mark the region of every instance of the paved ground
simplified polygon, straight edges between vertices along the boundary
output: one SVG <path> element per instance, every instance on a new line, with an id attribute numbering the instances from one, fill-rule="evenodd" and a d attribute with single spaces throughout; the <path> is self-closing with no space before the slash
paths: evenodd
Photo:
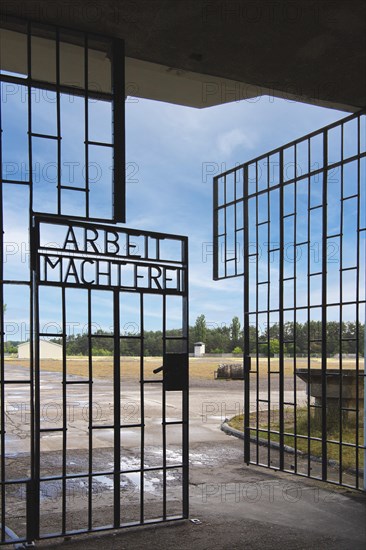
<path id="1" fill-rule="evenodd" d="M 193 445 L 192 454 L 210 455 L 212 466 L 192 466 L 190 480 L 190 517 L 199 519 L 200 523 L 196 524 L 188 521 L 171 524 L 123 530 L 98 536 L 83 536 L 63 541 L 41 542 L 41 548 L 80 549 L 98 549 L 102 544 L 114 549 L 148 549 L 156 547 L 163 550 L 180 549 L 262 549 L 290 548 L 295 549 L 325 549 L 364 550 L 366 542 L 366 499 L 364 495 L 301 478 L 256 467 L 245 467 L 240 464 L 242 449 L 238 440 L 229 437 L 224 446 L 220 443 Z"/>
<path id="2" fill-rule="evenodd" d="M 243 381 L 196 380 L 192 381 L 190 392 L 190 442 L 226 441 L 227 437 L 218 430 L 219 424 L 228 418 L 243 411 Z M 27 384 L 14 384 L 7 386 L 5 405 L 8 424 L 6 454 L 16 454 L 24 451 L 24 441 L 29 435 L 30 410 L 29 405 L 29 388 Z M 73 449 L 88 448 L 88 425 L 89 417 L 88 389 L 86 384 L 67 386 L 67 400 L 68 448 Z M 41 429 L 62 427 L 62 378 L 59 372 L 42 372 L 40 396 L 41 402 Z M 95 422 L 101 425 L 109 425 L 113 423 L 112 381 L 107 379 L 95 379 L 93 385 L 93 415 Z M 127 380 L 122 383 L 121 402 L 121 421 L 126 424 L 139 423 L 141 418 L 140 386 L 137 380 Z M 162 408 L 161 387 L 155 384 L 145 388 L 145 420 L 148 425 L 151 441 L 156 441 L 161 431 L 161 412 Z M 168 420 L 179 420 L 181 416 L 181 404 L 174 391 L 167 395 Z M 62 438 L 59 433 L 42 435 L 42 451 L 50 451 L 62 449 Z M 113 441 L 113 432 L 105 430 L 96 435 L 95 447 L 109 447 Z M 13 380 L 23 380 L 26 376 L 26 369 L 12 365 L 7 366 L 8 376 Z M 285 383 L 285 399 L 288 403 L 294 398 L 291 389 L 292 377 Z M 297 403 L 305 403 L 306 398 L 305 384 L 297 393 Z M 276 410 L 278 402 L 275 386 L 272 382 L 272 407 Z M 132 447 L 136 444 L 136 440 L 126 433 L 125 445 Z M 267 380 L 263 379 L 261 396 L 267 398 Z M 69 380 L 75 382 L 82 378 L 70 375 Z M 253 392 L 252 409 L 255 410 L 255 393 Z M 173 439 L 170 443 L 178 443 Z"/>
<path id="3" fill-rule="evenodd" d="M 291 548 L 364 549 L 366 544 L 366 495 L 299 477 L 252 466 L 248 467 L 242 464 L 243 442 L 221 432 L 219 426 L 224 419 L 240 412 L 242 405 L 242 381 L 193 383 L 190 400 L 190 518 L 199 518 L 199 524 L 189 521 L 110 532 L 103 535 L 81 536 L 66 540 L 56 539 L 51 542 L 38 543 L 43 548 L 99 548 L 102 543 L 112 548 L 140 549 L 158 547 L 162 549 L 212 549 L 242 549 Z M 25 406 L 29 399 L 26 386 L 20 384 L 12 387 L 7 396 L 6 406 L 8 427 L 7 437 L 8 469 L 18 472 L 23 468 L 27 471 L 27 457 L 21 454 L 27 441 L 28 413 Z M 69 390 L 68 425 L 68 468 L 75 473 L 87 465 L 87 395 L 85 387 L 70 385 Z M 44 427 L 55 427 L 60 424 L 60 381 L 58 373 L 42 373 L 43 423 Z M 150 428 L 145 460 L 153 462 L 159 454 L 155 451 L 161 442 L 160 410 L 161 406 L 160 390 L 154 384 L 146 397 L 146 420 Z M 100 379 L 95 385 L 97 421 L 108 426 L 113 415 L 110 381 Z M 62 438 L 51 433 L 45 435 L 42 443 L 44 475 L 60 468 L 60 453 Z M 133 381 L 124 384 L 122 398 L 124 421 L 139 422 L 140 409 L 139 388 Z M 106 429 L 97 434 L 95 442 L 96 470 L 106 468 L 111 460 L 113 465 L 112 433 Z M 45 489 L 41 505 L 46 528 L 60 517 L 60 503 Z M 96 509 L 101 518 L 111 509 L 111 477 L 103 476 L 97 481 L 101 498 Z M 159 479 L 155 476 L 147 480 L 147 509 L 153 513 L 159 504 Z M 85 499 L 73 494 L 70 520 L 77 524 L 85 519 Z M 133 464 L 140 436 L 132 433 L 124 438 L 126 464 Z M 17 531 L 24 526 L 20 510 L 25 495 L 13 495 L 13 514 Z M 179 455 L 180 440 L 174 429 L 169 442 L 172 461 Z M 180 403 L 171 396 L 168 408 L 170 419 L 180 417 Z M 176 502 L 180 481 L 178 474 L 172 476 L 172 503 Z M 126 476 L 124 489 L 131 488 L 131 495 L 138 481 L 133 473 Z M 22 375 L 22 370 L 12 366 L 12 378 Z M 273 451 L 274 463 L 278 459 Z"/>

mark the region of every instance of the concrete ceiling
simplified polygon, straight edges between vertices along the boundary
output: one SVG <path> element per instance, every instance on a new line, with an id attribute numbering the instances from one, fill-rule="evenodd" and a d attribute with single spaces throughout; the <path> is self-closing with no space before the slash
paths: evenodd
<path id="1" fill-rule="evenodd" d="M 126 85 L 128 94 L 197 107 L 203 107 L 268 94 L 331 107 L 354 111 L 366 106 L 366 3 L 362 0 L 130 0 L 16 0 L 8 1 L 2 0 L 0 10 L 2 16 L 11 15 L 124 38 L 126 45 Z"/>

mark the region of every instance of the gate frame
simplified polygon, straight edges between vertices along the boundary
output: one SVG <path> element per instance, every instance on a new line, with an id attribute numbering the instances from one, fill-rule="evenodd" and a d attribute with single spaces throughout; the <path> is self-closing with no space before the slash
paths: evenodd
<path id="1" fill-rule="evenodd" d="M 342 170 L 340 181 L 341 191 L 340 207 L 341 217 L 339 236 L 342 243 L 343 235 L 342 216 L 343 210 L 343 166 L 356 160 L 358 168 L 357 199 L 357 259 L 355 267 L 349 268 L 357 270 L 357 292 L 354 304 L 357 309 L 356 315 L 356 324 L 359 328 L 359 308 L 365 300 L 360 300 L 359 287 L 361 232 L 365 234 L 366 228 L 360 227 L 360 204 L 361 188 L 360 161 L 366 158 L 366 110 L 363 109 L 356 113 L 290 142 L 269 152 L 213 177 L 213 280 L 219 280 L 243 276 L 244 294 L 244 352 L 243 356 L 244 370 L 244 460 L 247 464 L 260 462 L 250 460 L 250 435 L 253 430 L 250 426 L 250 370 L 251 358 L 249 353 L 250 343 L 250 315 L 256 315 L 258 328 L 258 301 L 254 312 L 250 311 L 249 298 L 249 210 L 248 203 L 250 198 L 255 198 L 258 210 L 258 195 L 267 194 L 268 202 L 271 190 L 279 189 L 279 297 L 278 316 L 280 351 L 279 358 L 279 468 L 264 463 L 259 465 L 305 476 L 296 469 L 296 433 L 294 427 L 295 451 L 295 472 L 290 472 L 284 468 L 284 317 L 284 220 L 284 188 L 292 183 L 296 187 L 297 182 L 315 175 L 323 176 L 321 207 L 322 211 L 322 264 L 321 268 L 322 284 L 321 320 L 323 344 L 327 342 L 327 260 L 326 247 L 329 237 L 327 227 L 328 196 L 327 187 L 327 179 L 328 171 L 336 167 Z M 354 447 L 356 452 L 356 471 L 361 472 L 359 465 L 359 453 L 363 448 L 364 460 L 364 490 L 366 490 L 366 359 L 364 351 L 364 371 L 363 375 L 360 367 L 362 360 L 359 350 L 359 331 L 357 327 L 356 347 L 356 395 L 356 430 Z M 321 366 L 322 380 L 322 480 L 352 488 L 360 489 L 360 473 L 356 474 L 355 486 L 344 483 L 342 479 L 342 458 L 340 459 L 339 482 L 329 480 L 327 474 L 327 392 L 326 388 L 327 360 L 325 345 L 322 346 L 322 362 Z M 344 158 L 344 128 L 347 122 L 357 121 L 357 154 Z M 328 132 L 338 127 L 341 129 L 340 161 L 329 163 L 328 152 Z M 322 142 L 322 152 L 323 164 L 319 169 L 311 169 L 311 139 L 321 136 Z M 307 141 L 308 159 L 308 169 L 298 176 L 296 163 L 297 145 Z M 360 445 L 358 433 L 361 413 L 359 406 L 359 382 L 361 375 L 364 380 L 364 446 Z M 284 180 L 284 152 L 293 148 L 295 161 L 294 176 Z M 279 178 L 276 184 L 270 184 L 270 157 L 276 155 L 279 159 Z M 267 160 L 268 167 L 267 181 L 262 188 L 258 191 L 258 167 L 260 162 Z M 249 167 L 255 167 L 256 192 L 249 191 Z M 243 226 L 237 224 L 237 207 L 243 207 Z M 227 197 L 227 177 L 235 189 L 230 191 L 230 201 Z M 234 226 L 227 227 L 228 207 L 234 208 L 229 217 Z M 309 314 L 311 306 L 308 298 L 306 309 L 308 313 L 306 324 L 311 320 Z M 258 256 L 258 220 L 256 220 L 256 250 Z M 344 443 L 340 436 L 338 443 L 341 458 Z M 238 182 L 240 187 L 242 181 L 243 194 L 237 196 Z M 295 313 L 300 309 L 295 303 L 289 310 Z M 309 456 L 307 477 L 319 478 L 311 475 Z M 312 274 L 308 266 L 306 275 L 308 283 Z M 343 307 L 342 294 L 337 304 L 331 304 Z M 310 211 L 310 191 L 308 191 L 308 215 Z M 310 247 L 309 224 L 308 227 L 308 240 L 304 242 Z M 256 356 L 258 356 L 258 333 L 256 339 Z M 310 452 L 310 432 L 308 427 L 308 447 Z M 273 311 L 268 302 L 267 316 Z M 241 245 L 243 252 L 243 260 L 239 257 Z M 270 226 L 271 220 L 269 213 L 266 223 Z M 295 202 L 294 210 L 295 224 L 297 211 Z M 235 250 L 229 250 L 228 240 Z M 342 376 L 340 386 L 340 396 L 342 396 Z M 308 334 L 307 342 L 309 348 L 311 339 Z M 265 266 L 269 271 L 269 257 Z M 269 433 L 269 427 L 260 431 Z M 258 384 L 257 386 L 257 409 L 258 413 Z M 364 196 L 366 183 L 361 190 Z M 363 139 L 363 151 L 361 151 L 361 139 Z M 259 444 L 257 427 L 257 450 Z M 342 358 L 339 365 L 342 373 Z M 344 269 L 341 262 L 340 274 Z M 294 245 L 302 244 L 297 242 L 295 237 Z M 338 321 L 341 327 L 342 315 Z M 296 406 L 296 392 L 293 406 Z M 221 202 L 219 198 L 219 188 L 221 192 Z M 310 405 L 308 404 L 308 416 L 310 413 Z M 361 128 L 365 135 L 361 135 Z M 271 282 L 267 281 L 268 288 Z"/>
<path id="2" fill-rule="evenodd" d="M 26 45 L 26 75 L 20 76 L 11 72 L 7 74 L 0 72 L 0 82 L 2 86 L 7 83 L 24 88 L 26 92 L 27 120 L 27 153 L 29 174 L 26 178 L 14 179 L 0 171 L 0 183 L 8 188 L 12 186 L 17 189 L 26 189 L 29 195 L 27 240 L 31 249 L 33 216 L 38 214 L 33 210 L 33 194 L 32 137 L 53 139 L 57 145 L 57 209 L 59 218 L 64 220 L 71 219 L 67 214 L 62 214 L 60 197 L 62 188 L 78 191 L 82 189 L 62 184 L 60 174 L 60 144 L 61 140 L 60 107 L 60 93 L 83 97 L 85 101 L 85 112 L 88 112 L 88 98 L 109 101 L 113 105 L 112 120 L 113 129 L 112 142 L 106 146 L 113 148 L 113 170 L 111 203 L 112 209 L 109 219 L 88 218 L 106 223 L 125 222 L 125 121 L 124 40 L 78 29 L 70 29 L 62 26 L 47 24 L 27 18 L 8 16 L 0 22 L 0 28 L 24 34 Z M 0 375 L 0 394 L 1 398 L 0 413 L 0 437 L 2 452 L 0 463 L 1 512 L 0 517 L 0 545 L 32 540 L 31 525 L 34 518 L 34 507 L 31 502 L 36 497 L 34 483 L 34 379 L 33 304 L 33 291 L 32 270 L 30 265 L 27 275 L 13 279 L 4 278 L 4 230 L 1 222 L 0 233 L 0 341 L 1 352 Z M 18 381 L 4 378 L 5 369 L 4 352 L 5 335 L 4 328 L 4 289 L 8 287 L 17 288 L 27 288 L 29 313 L 28 317 L 30 338 L 30 360 L 27 380 L 22 380 L 29 390 L 30 424 L 30 456 L 29 461 L 31 476 L 9 481 L 6 477 L 6 435 L 5 392 L 6 384 L 13 384 Z M 84 65 L 85 77 L 84 88 L 61 82 L 60 75 L 60 46 L 62 33 L 69 33 L 81 43 L 84 50 Z M 108 44 L 111 61 L 111 89 L 108 93 L 88 87 L 88 48 L 91 40 Z M 34 133 L 32 129 L 32 88 L 44 92 L 50 91 L 56 94 L 56 118 L 57 131 L 52 135 Z M 27 538 L 19 537 L 6 526 L 6 488 L 17 483 L 26 490 L 26 515 L 31 520 L 27 522 Z M 39 80 L 32 77 L 32 37 L 50 37 L 50 33 L 55 44 L 55 81 Z M 84 131 L 86 152 L 85 151 L 86 165 L 88 157 L 87 148 L 92 143 L 88 134 L 88 123 L 86 118 Z M 0 130 L 0 165 L 3 165 L 2 132 Z M 1 189 L 0 198 L 0 211 L 3 212 L 3 193 Z M 85 193 L 88 193 L 90 183 L 86 174 Z M 0 128 L 2 124 L 2 107 L 0 103 Z"/>
<path id="3" fill-rule="evenodd" d="M 23 188 L 29 195 L 29 205 L 27 209 L 27 217 L 29 228 L 27 235 L 31 251 L 31 262 L 35 262 L 33 217 L 45 218 L 49 216 L 60 223 L 93 223 L 114 224 L 125 221 L 125 122 L 124 41 L 115 37 L 100 35 L 77 29 L 71 29 L 16 17 L 7 17 L 0 24 L 1 29 L 7 29 L 24 34 L 26 38 L 26 74 L 19 76 L 13 73 L 5 74 L 0 72 L 0 82 L 24 87 L 27 93 L 27 155 L 30 167 L 29 174 L 25 180 L 9 179 L 0 172 L 0 182 L 7 186 L 14 185 L 14 189 Z M 0 382 L 0 439 L 2 450 L 0 465 L 1 514 L 0 521 L 0 545 L 26 542 L 30 543 L 38 537 L 37 508 L 33 502 L 40 498 L 37 489 L 37 466 L 35 456 L 40 450 L 35 448 L 39 423 L 35 409 L 39 370 L 34 367 L 40 356 L 34 346 L 35 323 L 34 314 L 36 285 L 32 265 L 24 277 L 14 280 L 8 278 L 4 279 L 4 268 L 1 260 L 0 273 L 0 344 L 1 349 Z M 104 146 L 113 148 L 113 164 L 112 195 L 109 200 L 112 207 L 111 215 L 106 218 L 89 217 L 89 201 L 85 199 L 86 216 L 69 215 L 62 213 L 60 196 L 63 187 L 76 191 L 84 190 L 86 198 L 89 191 L 88 167 L 86 170 L 85 188 L 76 188 L 62 184 L 60 173 L 61 150 L 60 97 L 62 93 L 83 97 L 85 101 L 85 112 L 88 113 L 88 99 L 98 99 L 111 102 L 113 108 L 112 117 L 113 132 L 110 143 L 93 142 L 89 138 L 87 116 L 85 122 L 84 134 L 86 151 L 84 156 L 88 166 L 88 145 Z M 6 435 L 5 400 L 4 400 L 6 384 L 15 384 L 17 380 L 4 380 L 5 366 L 3 349 L 5 340 L 3 303 L 5 286 L 27 288 L 27 301 L 29 305 L 30 359 L 26 383 L 29 394 L 30 418 L 30 454 L 29 459 L 30 475 L 20 479 L 8 479 L 5 474 Z M 32 137 L 53 139 L 57 145 L 57 155 L 58 169 L 56 215 L 36 212 L 33 208 Z M 60 73 L 60 45 L 63 32 L 72 34 L 84 49 L 83 66 L 85 73 L 84 88 L 61 82 Z M 112 89 L 107 92 L 91 89 L 88 85 L 88 47 L 94 48 L 88 39 L 109 43 L 107 52 L 112 59 L 111 68 Z M 48 134 L 35 134 L 32 130 L 32 106 L 31 91 L 33 89 L 53 92 L 56 96 L 56 119 L 57 130 Z M 51 82 L 34 79 L 32 75 L 32 36 L 49 36 L 49 30 L 55 43 L 55 81 Z M 6 526 L 7 511 L 5 493 L 6 489 L 17 482 L 26 492 L 26 508 L 25 513 L 27 518 L 26 535 L 19 537 Z M 182 437 L 183 453 L 182 462 L 185 481 L 183 495 L 183 518 L 188 517 L 188 389 L 184 394 L 185 423 Z M 184 297 L 185 314 L 183 320 L 183 330 L 186 330 L 188 343 L 188 283 Z M 188 239 L 182 236 L 184 243 L 184 268 L 188 279 Z M 164 238 L 175 237 L 167 234 L 130 230 L 136 235 L 144 234 Z M 0 252 L 2 260 L 4 255 L 4 232 L 0 226 Z M 2 134 L 0 130 L 0 164 L 2 164 Z M 3 208 L 3 194 L 0 192 L 0 212 Z M 111 231 L 118 229 L 117 225 L 109 225 Z M 1 125 L 1 104 L 0 106 L 0 127 Z"/>
<path id="4" fill-rule="evenodd" d="M 32 232 L 32 262 L 34 297 L 34 424 L 33 431 L 34 435 L 33 474 L 28 483 L 29 489 L 27 496 L 27 542 L 96 532 L 182 520 L 189 518 L 189 430 L 188 343 L 188 237 L 155 232 L 142 231 L 115 225 L 97 224 L 93 222 L 67 219 L 54 216 L 35 216 Z M 88 529 L 66 530 L 65 484 L 67 479 L 77 478 L 79 474 L 68 476 L 63 472 L 62 476 L 57 476 L 63 484 L 62 532 L 40 535 L 40 484 L 43 480 L 40 474 L 40 438 L 42 430 L 40 423 L 40 367 L 39 344 L 40 340 L 39 299 L 39 289 L 42 285 L 62 289 L 62 298 L 63 326 L 65 322 L 65 292 L 68 287 L 89 290 L 88 307 L 88 317 L 91 313 L 90 291 L 104 290 L 113 291 L 114 347 L 113 361 L 114 365 L 113 386 L 114 419 L 113 423 L 114 435 L 114 470 L 113 525 L 93 528 L 91 522 L 92 506 L 88 503 Z M 142 288 L 126 288 L 125 292 L 136 292 L 142 297 L 151 294 L 163 296 L 163 379 L 145 379 L 142 366 L 140 370 L 140 390 L 141 422 L 133 426 L 145 429 L 143 386 L 148 383 L 162 384 L 162 408 L 161 415 L 163 455 L 163 466 L 147 468 L 144 467 L 142 450 L 141 465 L 137 470 L 142 477 L 145 472 L 158 470 L 163 472 L 163 517 L 144 520 L 144 499 L 143 484 L 140 489 L 140 521 L 121 524 L 120 478 L 125 472 L 120 469 L 121 451 L 121 411 L 120 402 L 121 388 L 120 355 L 120 310 L 119 297 L 124 287 L 106 285 L 55 283 L 48 284 L 44 281 L 40 281 L 40 254 L 63 252 L 67 249 L 44 248 L 40 245 L 40 227 L 42 223 L 58 226 L 126 233 L 127 235 L 144 237 L 146 244 L 149 237 L 155 239 L 159 242 L 168 239 L 181 242 L 181 261 L 169 262 L 161 258 L 162 264 L 168 267 L 175 263 L 182 272 L 182 289 L 178 292 L 168 289 L 158 291 Z M 184 342 L 185 352 L 181 354 L 166 351 L 166 313 L 165 300 L 166 296 L 180 296 L 182 300 L 182 336 L 174 339 Z M 182 472 L 182 514 L 177 516 L 167 516 L 166 475 L 168 470 L 180 468 Z M 182 463 L 169 466 L 166 462 L 166 429 L 168 425 L 182 425 Z M 181 391 L 182 403 L 182 415 L 180 421 L 166 422 L 166 391 Z M 182 354 L 185 371 L 181 388 L 168 387 L 176 381 L 172 377 L 171 360 L 170 368 L 167 360 Z M 66 404 L 66 337 L 63 333 L 63 374 L 62 403 Z M 157 243 L 157 259 L 145 262 L 146 266 L 158 266 L 160 259 L 160 247 Z M 91 253 L 82 253 L 83 258 L 103 258 L 103 254 Z M 92 379 L 89 378 L 89 411 L 93 410 L 91 404 Z M 63 469 L 66 463 L 66 447 L 63 443 L 62 456 Z M 91 471 L 82 475 L 94 480 L 95 472 Z M 140 299 L 140 315 L 143 320 L 143 306 Z M 88 453 L 90 459 L 93 447 L 89 444 Z M 139 444 L 143 445 L 144 438 L 141 432 Z M 106 260 L 112 261 L 113 255 L 105 256 Z M 126 256 L 121 256 L 120 263 L 125 263 Z M 65 425 L 62 429 L 64 439 L 66 437 Z M 68 258 L 67 254 L 60 254 L 60 258 Z M 93 431 L 93 425 L 89 427 L 91 438 Z M 140 364 L 142 364 L 144 355 L 140 355 Z M 141 343 L 144 338 L 141 326 Z M 88 361 L 92 357 L 89 350 Z"/>

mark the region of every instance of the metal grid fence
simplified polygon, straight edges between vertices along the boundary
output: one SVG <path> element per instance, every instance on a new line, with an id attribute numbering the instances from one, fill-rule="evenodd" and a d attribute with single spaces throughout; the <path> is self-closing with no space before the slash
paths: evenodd
<path id="1" fill-rule="evenodd" d="M 214 177 L 214 280 L 244 276 L 245 461 L 358 488 L 363 487 L 364 463 L 364 377 L 366 194 L 366 116 L 362 111 Z"/>
<path id="2" fill-rule="evenodd" d="M 125 222 L 124 41 L 25 21 L 8 19 L 0 24 L 0 160 L 1 164 L 0 291 L 0 447 L 0 545 L 81 532 L 165 521 L 188 516 L 188 447 L 187 328 L 188 324 L 187 239 L 117 227 L 116 222 Z M 70 373 L 70 360 L 66 353 L 68 330 L 82 316 L 86 327 L 87 353 L 78 375 Z M 145 356 L 148 352 L 147 323 L 152 311 L 161 324 L 161 360 L 165 372 L 153 374 Z M 103 341 L 112 350 L 109 380 L 99 374 L 100 364 L 93 354 L 94 344 Z M 45 364 L 41 346 L 55 338 L 62 347 L 61 369 Z M 7 352 L 12 341 L 29 341 L 29 357 L 13 361 Z M 109 331 L 96 330 L 102 310 L 110 319 Z M 172 310 L 176 321 L 181 320 L 180 333 L 172 332 Z M 179 415 L 171 419 L 169 413 L 173 400 Z M 138 359 L 131 367 L 128 357 L 134 353 Z M 177 456 L 172 457 L 172 445 L 181 449 Z M 87 249 L 78 248 L 85 237 Z M 96 234 L 105 236 L 98 242 Z"/>

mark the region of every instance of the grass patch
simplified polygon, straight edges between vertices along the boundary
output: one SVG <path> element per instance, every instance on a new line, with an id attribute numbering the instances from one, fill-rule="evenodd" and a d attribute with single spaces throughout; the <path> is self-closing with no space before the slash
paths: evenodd
<path id="1" fill-rule="evenodd" d="M 190 357 L 189 362 L 189 375 L 191 379 L 206 380 L 214 380 L 214 374 L 218 367 L 222 363 L 241 363 L 240 358 L 228 358 L 206 357 L 198 358 Z M 95 378 L 108 378 L 113 377 L 113 357 L 94 356 L 93 360 L 94 372 Z M 69 374 L 84 376 L 88 376 L 88 361 L 87 357 L 78 356 L 72 357 L 67 356 L 67 369 Z M 121 366 L 123 370 L 123 375 L 132 378 L 138 377 L 139 357 L 123 357 L 121 360 Z M 62 372 L 62 361 L 45 359 L 41 361 L 41 370 L 53 372 Z M 258 363 L 259 369 L 259 378 L 268 378 L 268 359 L 264 358 L 260 358 Z M 145 357 L 144 362 L 148 370 L 152 370 L 161 365 L 161 358 L 157 357 Z M 293 371 L 294 367 L 293 360 L 285 358 L 284 367 L 284 375 L 290 377 L 294 376 Z M 29 361 L 16 358 L 6 358 L 6 364 L 10 366 L 12 364 L 29 368 Z M 270 358 L 270 370 L 279 370 L 279 360 L 276 358 Z M 307 365 L 307 358 L 297 358 L 297 368 L 305 368 Z M 339 363 L 338 359 L 329 359 L 328 362 L 330 368 L 339 368 Z M 312 368 L 320 368 L 321 364 L 319 359 L 312 359 Z M 355 363 L 351 361 L 348 363 L 343 363 L 344 368 L 353 368 Z M 224 379 L 220 379 L 215 382 L 219 385 L 228 382 Z M 255 371 L 256 365 L 253 359 L 252 364 L 252 370 Z"/>
<path id="2" fill-rule="evenodd" d="M 214 381 L 214 373 L 217 369 L 221 359 L 213 358 L 189 358 L 189 373 L 190 379 L 206 380 L 210 380 Z M 113 358 L 109 357 L 93 356 L 93 374 L 94 378 L 113 378 Z M 140 359 L 137 357 L 121 357 L 121 376 L 131 379 L 138 379 L 140 374 Z M 67 357 L 67 370 L 68 374 L 88 377 L 88 359 L 85 357 Z M 158 357 L 144 357 L 145 373 L 146 377 L 150 372 L 151 377 L 157 377 L 151 372 L 162 364 L 162 358 Z M 42 371 L 57 372 L 62 372 L 62 361 L 58 360 L 46 360 L 41 360 L 40 366 Z M 7 365 L 15 365 L 29 368 L 29 361 L 15 358 L 5 360 Z M 217 384 L 226 383 L 225 379 L 224 381 L 217 381 Z"/>
<path id="3" fill-rule="evenodd" d="M 334 460 L 339 462 L 340 458 L 340 447 L 342 452 L 342 469 L 356 468 L 356 448 L 345 445 L 339 446 L 338 442 L 345 444 L 356 444 L 356 428 L 355 417 L 351 419 L 344 418 L 342 424 L 342 433 L 340 433 L 340 420 L 338 415 L 338 418 L 333 417 L 332 422 L 329 423 L 327 437 L 328 441 L 327 448 L 328 459 Z M 298 408 L 296 419 L 296 435 L 308 436 L 318 438 L 322 438 L 321 424 L 320 420 L 311 414 L 309 426 L 307 408 Z M 271 413 L 270 423 L 268 423 L 268 411 L 258 412 L 258 420 L 259 438 L 268 439 L 268 429 L 275 431 L 279 431 L 278 411 L 274 411 L 275 415 Z M 286 446 L 295 447 L 295 420 L 293 412 L 285 410 L 285 432 L 292 435 L 284 435 L 284 442 Z M 244 431 L 244 415 L 239 415 L 232 418 L 228 423 L 231 427 L 240 431 Z M 318 457 L 322 457 L 322 445 L 321 441 L 310 441 L 310 454 Z M 309 453 L 308 441 L 304 439 L 297 437 L 297 449 L 305 453 Z M 359 446 L 363 445 L 364 438 L 363 431 L 364 424 L 361 412 L 359 418 L 359 427 L 358 432 Z M 256 428 L 257 417 L 257 413 L 250 413 L 250 424 L 251 428 Z M 270 433 L 270 441 L 278 443 L 280 438 L 278 433 Z M 359 453 L 359 468 L 363 469 L 363 452 L 360 448 Z"/>

